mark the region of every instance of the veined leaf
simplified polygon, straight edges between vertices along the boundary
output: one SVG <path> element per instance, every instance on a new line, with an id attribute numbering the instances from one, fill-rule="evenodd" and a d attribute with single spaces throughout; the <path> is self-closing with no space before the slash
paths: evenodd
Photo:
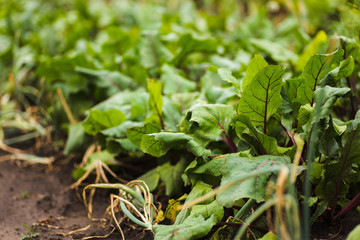
<path id="1" fill-rule="evenodd" d="M 306 101 L 312 105 L 313 103 L 313 94 L 315 91 L 317 86 L 320 81 L 328 72 L 328 66 L 333 62 L 339 61 L 339 56 L 343 55 L 343 50 L 339 49 L 334 52 L 330 54 L 319 54 L 312 56 L 306 64 L 304 70 L 303 75 L 305 79 L 304 85 L 299 88 L 299 98 Z"/>
<path id="2" fill-rule="evenodd" d="M 187 197 L 185 203 L 185 204 L 191 202 L 196 199 L 212 191 L 213 191 L 212 186 L 203 182 L 200 180 L 195 183 L 191 191 Z M 177 216 L 175 222 L 175 224 L 179 224 L 183 223 L 186 218 L 190 215 L 190 212 L 193 207 L 189 208 L 191 209 L 182 209 Z M 201 205 L 207 205 L 213 202 L 214 201 L 214 197 L 212 197 L 202 202 Z"/>
<path id="3" fill-rule="evenodd" d="M 225 191 L 220 193 L 217 197 L 217 201 L 224 206 L 229 207 L 233 206 L 238 199 L 245 198 L 253 198 L 258 202 L 264 201 L 266 198 L 266 188 L 269 181 L 275 181 L 277 174 L 277 172 L 281 166 L 290 166 L 290 159 L 287 157 L 281 157 L 268 155 L 250 158 L 239 157 L 239 154 L 230 154 L 215 158 L 194 170 L 193 173 L 204 174 L 208 174 L 216 176 L 222 175 L 221 186 L 223 186 L 234 181 L 234 179 L 245 176 L 258 170 L 264 170 L 268 169 L 269 173 L 264 174 L 248 179 Z M 273 168 L 275 172 L 271 172 Z"/>
<path id="4" fill-rule="evenodd" d="M 205 236 L 211 230 L 213 226 L 217 221 L 216 217 L 213 214 L 212 217 L 206 220 L 201 216 L 191 218 L 187 218 L 182 224 L 174 225 L 154 225 L 153 228 L 155 235 L 155 240 L 168 240 L 187 239 L 191 240 L 194 239 L 198 239 Z"/>
<path id="5" fill-rule="evenodd" d="M 158 157 L 165 155 L 171 148 L 184 149 L 192 153 L 196 156 L 210 155 L 210 150 L 205 149 L 199 140 L 192 136 L 184 133 L 161 132 L 159 133 L 147 134 L 143 136 L 141 142 L 140 146 L 143 151 L 153 156 Z"/>
<path id="6" fill-rule="evenodd" d="M 200 138 L 204 138 L 204 137 L 216 140 L 218 140 L 221 134 L 226 134 L 228 131 L 230 122 L 236 113 L 231 105 L 217 104 L 197 104 L 190 109 L 180 124 L 180 129 L 182 132 L 195 134 Z"/>
<path id="7" fill-rule="evenodd" d="M 322 133 L 319 139 L 319 151 L 323 154 L 329 158 L 334 157 L 332 158 L 336 158 L 339 152 L 340 148 L 339 138 L 340 134 L 337 132 L 333 122 L 333 118 L 330 115 L 328 124 L 326 128 Z"/>
<path id="8" fill-rule="evenodd" d="M 261 55 L 256 54 L 253 59 L 249 62 L 247 69 L 245 73 L 245 76 L 242 81 L 242 91 L 250 84 L 252 80 L 259 71 L 263 68 L 269 65 Z"/>
<path id="9" fill-rule="evenodd" d="M 174 240 L 179 239 L 198 239 L 205 236 L 211 229 L 214 224 L 219 221 L 223 218 L 224 212 L 223 207 L 216 202 L 213 197 L 202 203 L 194 206 L 189 209 L 182 209 L 177 216 L 174 225 L 154 225 L 153 227 L 155 235 L 155 239 L 163 240 L 164 239 Z M 186 199 L 185 204 L 190 202 L 195 199 L 202 196 L 207 193 L 213 191 L 211 185 L 206 184 L 200 181 L 198 181 L 191 191 Z"/>
<path id="10" fill-rule="evenodd" d="M 141 35 L 138 47 L 138 49 L 140 57 L 140 61 L 142 65 L 146 68 L 148 68 L 159 67 L 162 63 L 170 61 L 173 57 L 171 52 L 162 44 L 159 38 L 157 33 L 154 33 L 150 31 L 144 31 Z"/>
<path id="11" fill-rule="evenodd" d="M 327 199 L 331 207 L 336 207 L 339 195 L 341 191 L 341 186 L 343 181 L 345 177 L 349 177 L 352 173 L 352 169 L 360 164 L 360 120 L 358 119 L 351 121 L 346 131 L 342 138 L 343 149 L 341 151 L 339 160 L 331 162 L 325 165 L 325 176 L 326 182 L 333 183 L 332 193 L 324 194 L 331 199 Z"/>
<path id="12" fill-rule="evenodd" d="M 336 78 L 339 79 L 344 78 L 342 77 L 347 77 L 351 75 L 354 69 L 354 60 L 352 56 L 350 56 L 350 57 L 346 59 L 341 62 L 339 68 L 337 72 Z"/>
<path id="13" fill-rule="evenodd" d="M 189 92 L 194 91 L 196 87 L 196 83 L 187 79 L 178 73 L 178 71 L 173 67 L 167 64 L 164 64 L 161 68 L 162 73 L 161 78 L 161 80 L 164 86 L 164 94 L 171 94 L 181 92 Z"/>
<path id="14" fill-rule="evenodd" d="M 311 114 L 310 119 L 311 119 L 310 123 L 313 124 L 328 116 L 331 112 L 332 107 L 338 98 L 347 96 L 351 93 L 351 89 L 346 87 L 340 88 L 335 88 L 328 86 L 324 86 L 326 87 L 320 87 L 316 90 L 314 94 L 315 96 L 315 106 L 314 111 L 311 112 Z"/>
<path id="15" fill-rule="evenodd" d="M 315 101 L 315 106 L 312 112 L 309 106 L 303 110 L 304 115 L 299 119 L 299 123 L 307 120 L 304 116 L 307 116 L 310 111 L 311 111 L 309 119 L 305 125 L 301 128 L 303 129 L 306 137 L 308 137 L 312 128 L 315 123 L 319 123 L 321 119 L 327 118 L 330 114 L 334 103 L 335 103 L 338 98 L 347 96 L 351 93 L 351 89 L 346 87 L 340 88 L 335 88 L 328 86 L 323 87 L 318 87 L 314 94 L 315 96 L 314 103 Z"/>
<path id="16" fill-rule="evenodd" d="M 146 120 L 151 122 L 153 119 L 160 125 L 164 128 L 164 124 L 162 118 L 162 108 L 163 104 L 162 93 L 162 84 L 161 82 L 157 82 L 153 79 L 149 79 L 148 84 L 148 91 L 150 95 L 149 100 L 149 104 L 153 110 L 153 114 Z"/>
<path id="17" fill-rule="evenodd" d="M 224 213 L 223 207 L 216 201 L 211 202 L 213 203 L 206 204 L 202 204 L 196 205 L 192 207 L 189 216 L 189 218 L 200 216 L 202 216 L 206 219 L 211 218 L 209 217 L 215 216 L 217 221 L 218 222 L 222 220 Z"/>
<path id="18" fill-rule="evenodd" d="M 351 89 L 346 87 L 340 88 L 335 88 L 327 86 L 323 87 L 316 90 L 315 95 L 315 105 L 316 103 L 315 110 L 321 110 L 319 111 L 315 115 L 315 112 L 313 112 L 314 116 L 314 119 L 317 119 L 318 117 L 322 118 L 329 115 L 332 107 L 335 102 L 338 98 L 347 96 L 351 93 Z"/>
<path id="19" fill-rule="evenodd" d="M 253 126 L 250 120 L 247 116 L 240 114 L 233 120 L 232 124 L 235 128 L 237 135 L 245 140 L 253 146 L 259 154 L 270 155 L 282 155 L 292 148 L 287 148 L 279 147 L 275 138 L 266 135 Z M 248 129 L 245 131 L 243 130 Z"/>
<path id="20" fill-rule="evenodd" d="M 120 110 L 112 109 L 105 111 L 105 112 L 97 110 L 93 110 L 91 109 L 88 116 L 82 124 L 86 133 L 93 135 L 95 135 L 99 132 L 106 129 L 114 127 L 119 125 L 123 122 L 125 121 L 125 116 Z"/>
<path id="21" fill-rule="evenodd" d="M 298 56 L 294 53 L 286 48 L 282 45 L 278 43 L 271 41 L 267 39 L 250 39 L 249 41 L 252 45 L 261 50 L 269 54 L 271 57 L 273 59 L 280 62 L 284 62 L 289 61 L 293 63 L 297 62 L 298 58 Z"/>
<path id="22" fill-rule="evenodd" d="M 298 113 L 300 106 L 307 103 L 307 101 L 303 100 L 298 97 L 300 85 L 301 86 L 304 84 L 305 80 L 302 76 L 298 78 L 294 78 L 285 80 L 285 84 L 282 92 L 281 92 L 283 99 L 283 103 L 280 107 L 280 110 L 284 113 L 291 113 L 291 112 L 295 113 L 294 116 Z"/>
<path id="23" fill-rule="evenodd" d="M 138 146 L 140 146 L 141 140 L 144 135 L 147 134 L 153 133 L 160 132 L 161 129 L 157 126 L 150 123 L 147 123 L 142 126 L 138 126 L 129 128 L 126 130 L 126 135 L 129 140 L 134 144 Z"/>
<path id="24" fill-rule="evenodd" d="M 275 113 L 282 102 L 282 99 L 280 94 L 282 83 L 282 79 L 283 69 L 279 66 L 270 65 L 263 68 L 257 73 L 250 83 L 243 92 L 243 94 L 239 101 L 238 110 L 238 114 L 243 114 L 249 117 L 252 122 L 256 126 L 262 125 L 265 133 L 266 133 L 266 125 L 271 115 Z"/>

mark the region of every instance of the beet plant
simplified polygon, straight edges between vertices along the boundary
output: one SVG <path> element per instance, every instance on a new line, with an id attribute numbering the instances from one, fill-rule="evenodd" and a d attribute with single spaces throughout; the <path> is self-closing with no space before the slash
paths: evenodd
<path id="1" fill-rule="evenodd" d="M 312 225 L 320 221 L 335 223 L 359 206 L 360 135 L 359 104 L 360 55 L 359 26 L 352 23 L 359 20 L 359 4 L 349 0 L 323 1 L 170 1 L 61 1 L 56 4 L 37 0 L 5 2 L 0 10 L 0 41 L 4 47 L 0 49 L 0 76 L 7 76 L 11 84 L 2 84 L 1 93 L 14 94 L 12 101 L 26 99 L 30 105 L 36 105 L 43 113 L 46 123 L 53 126 L 52 134 L 57 140 L 68 132 L 63 154 L 83 156 L 83 161 L 74 171 L 75 187 L 90 183 L 84 190 L 84 200 L 92 220 L 92 199 L 96 189 L 117 189 L 120 194 L 112 194 L 107 212 L 109 224 L 114 223 L 125 239 L 121 229 L 121 212 L 136 224 L 152 231 L 155 239 L 310 239 Z M 0 143 L 12 143 L 8 133 L 1 133 Z M 134 179 L 119 174 L 136 171 Z M 46 13 L 38 11 L 41 3 L 48 9 Z M 37 92 L 32 88 L 34 84 L 44 90 Z M 87 179 L 95 173 L 95 183 Z M 169 203 L 160 208 L 159 201 Z M 0 124 L 9 124 L 6 118 Z M 85 194 L 90 189 L 90 198 Z"/>

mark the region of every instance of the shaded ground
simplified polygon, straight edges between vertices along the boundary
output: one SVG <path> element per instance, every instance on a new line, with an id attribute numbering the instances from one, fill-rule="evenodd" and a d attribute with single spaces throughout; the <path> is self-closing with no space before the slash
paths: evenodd
<path id="1" fill-rule="evenodd" d="M 60 235 L 67 232 L 87 226 L 89 222 L 86 209 L 79 196 L 80 191 L 68 190 L 68 188 L 73 182 L 71 174 L 74 167 L 73 160 L 60 157 L 55 162 L 52 167 L 38 165 L 32 166 L 25 166 L 16 162 L 0 162 L 0 240 L 12 240 L 21 239 L 23 234 L 29 234 L 29 231 L 22 224 L 35 228 L 35 232 L 39 233 L 38 239 L 50 240 L 65 239 L 79 239 L 90 236 L 103 236 L 110 232 L 112 228 L 101 226 L 100 222 L 94 222 L 89 230 L 84 231 L 67 236 Z M 324 239 L 345 240 L 348 233 L 358 224 L 360 224 L 360 213 L 353 211 L 348 214 L 340 221 L 332 225 L 325 222 L 320 222 L 313 226 L 312 239 Z M 105 209 L 109 203 L 108 192 L 104 191 L 97 191 L 94 204 L 94 218 L 100 218 L 103 216 Z M 123 227 L 127 240 L 153 239 L 152 233 L 148 232 L 144 232 L 142 228 L 133 229 L 131 225 L 124 223 Z M 113 234 L 105 239 L 111 240 L 121 239 L 120 233 L 116 230 Z"/>
<path id="2" fill-rule="evenodd" d="M 324 239 L 339 240 L 346 240 L 348 234 L 359 224 L 360 224 L 360 213 L 355 210 L 353 210 L 345 215 L 341 220 L 336 222 L 332 224 L 328 222 L 321 220 L 321 219 L 316 223 L 312 226 L 312 239 L 320 240 Z"/>
<path id="3" fill-rule="evenodd" d="M 22 224 L 35 228 L 35 232 L 39 233 L 38 239 L 50 240 L 63 239 L 79 239 L 89 236 L 103 236 L 110 232 L 112 228 L 101 227 L 100 222 L 94 222 L 89 230 L 67 236 L 60 235 L 67 232 L 87 226 L 90 222 L 87 216 L 87 211 L 84 205 L 74 190 L 66 190 L 73 182 L 71 175 L 74 165 L 70 159 L 65 159 L 55 161 L 53 169 L 50 169 L 46 166 L 19 166 L 13 161 L 0 162 L 0 240 L 11 240 L 22 239 L 22 234 L 26 235 L 30 233 Z M 94 204 L 94 218 L 101 218 L 109 202 L 106 192 L 97 191 Z M 152 239 L 152 233 L 144 233 L 142 228 L 132 229 L 125 225 L 124 228 L 126 235 L 126 239 Z M 105 239 L 121 239 L 121 236 L 116 229 L 113 234 Z"/>

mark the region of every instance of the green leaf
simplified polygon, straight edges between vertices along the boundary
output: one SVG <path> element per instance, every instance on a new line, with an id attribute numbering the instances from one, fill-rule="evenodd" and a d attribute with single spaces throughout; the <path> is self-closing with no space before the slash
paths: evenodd
<path id="1" fill-rule="evenodd" d="M 312 214 L 311 219 L 311 223 L 313 223 L 325 212 L 328 207 L 328 203 L 325 199 L 324 201 L 322 201 L 318 204 L 314 213 Z"/>
<path id="2" fill-rule="evenodd" d="M 360 225 L 357 225 L 350 233 L 346 239 L 347 240 L 356 240 L 360 238 Z"/>
<path id="3" fill-rule="evenodd" d="M 128 129 L 127 128 L 126 134 L 127 138 L 134 144 L 138 146 L 140 146 L 141 141 L 143 136 L 146 134 L 160 132 L 161 129 L 157 126 L 150 123 L 147 123 L 142 126 L 133 127 Z"/>
<path id="4" fill-rule="evenodd" d="M 135 95 L 131 100 L 131 114 L 130 116 L 132 120 L 141 122 L 145 120 L 148 115 L 150 109 L 149 108 L 149 103 L 148 105 L 149 99 L 149 94 L 146 92 L 138 92 L 133 94 Z"/>
<path id="5" fill-rule="evenodd" d="M 141 149 L 137 146 L 132 143 L 129 139 L 125 138 L 118 138 L 114 139 L 110 138 L 107 138 L 107 150 L 114 153 L 124 153 L 128 154 L 132 152 L 140 151 Z"/>
<path id="6" fill-rule="evenodd" d="M 268 170 L 271 172 L 248 179 L 225 191 L 218 194 L 217 201 L 225 207 L 230 207 L 234 205 L 236 201 L 242 198 L 252 198 L 259 202 L 266 200 L 266 189 L 269 181 L 275 181 L 279 167 L 283 166 L 286 167 L 290 166 L 290 159 L 286 157 L 271 156 L 269 155 L 250 158 L 239 157 L 239 154 L 229 154 L 221 157 L 215 158 L 194 170 L 193 172 L 199 174 L 208 174 L 216 176 L 222 175 L 221 183 L 220 187 L 232 182 L 237 178 L 245 176 L 258 170 Z M 274 168 L 274 172 L 270 171 Z"/>
<path id="7" fill-rule="evenodd" d="M 229 132 L 229 126 L 232 119 L 236 113 L 231 105 L 217 104 L 196 104 L 189 110 L 184 118 L 180 124 L 180 131 L 187 133 L 191 133 L 201 138 L 206 138 L 214 140 L 219 140 L 221 134 Z"/>
<path id="8" fill-rule="evenodd" d="M 299 126 L 302 126 L 304 133 L 304 137 L 308 137 L 312 128 L 315 123 L 319 123 L 321 119 L 326 119 L 330 114 L 333 106 L 337 99 L 341 97 L 345 97 L 351 95 L 351 89 L 346 87 L 340 88 L 336 88 L 328 86 L 323 87 L 318 87 L 314 94 L 315 96 L 314 103 L 315 101 L 315 106 L 312 111 L 311 108 L 308 104 L 306 108 L 300 108 L 299 117 Z M 304 125 L 302 125 L 305 121 L 308 122 Z M 309 115 L 310 112 L 310 117 Z"/>
<path id="9" fill-rule="evenodd" d="M 189 92 L 194 91 L 196 87 L 196 83 L 189 80 L 182 76 L 179 72 L 179 71 L 167 64 L 164 64 L 161 68 L 162 73 L 161 78 L 161 82 L 163 83 L 164 87 L 164 94 L 171 94 L 181 92 Z"/>
<path id="10" fill-rule="evenodd" d="M 340 153 L 340 158 L 336 161 L 332 161 L 325 164 L 324 168 L 326 169 L 325 174 L 325 182 L 336 187 L 331 189 L 332 194 L 329 193 L 324 195 L 329 199 L 327 199 L 331 207 L 335 207 L 338 200 L 339 195 L 343 195 L 341 193 L 343 188 L 342 188 L 340 183 L 343 183 L 343 180 L 353 174 L 353 168 L 360 164 L 360 120 L 356 119 L 349 123 L 348 127 L 342 138 L 342 142 L 343 148 Z"/>
<path id="11" fill-rule="evenodd" d="M 0 35 L 0 57 L 6 53 L 11 49 L 12 41 L 12 40 L 9 36 L 1 34 Z"/>
<path id="12" fill-rule="evenodd" d="M 196 156 L 209 155 L 211 151 L 204 148 L 199 140 L 192 136 L 184 133 L 161 132 L 159 133 L 147 134 L 143 136 L 141 142 L 140 146 L 143 151 L 153 156 L 158 157 L 165 155 L 171 148 L 184 149 L 192 153 Z"/>
<path id="13" fill-rule="evenodd" d="M 188 209 L 183 209 L 179 212 L 173 225 L 154 225 L 153 227 L 155 235 L 155 239 L 198 239 L 208 234 L 214 225 L 223 218 L 224 212 L 223 207 L 212 198 L 205 201 L 201 204 L 196 205 Z M 186 199 L 185 204 L 190 202 L 197 198 L 202 196 L 209 192 L 213 191 L 211 186 L 200 181 L 192 188 L 190 193 Z"/>
<path id="14" fill-rule="evenodd" d="M 195 52 L 215 52 L 217 48 L 218 44 L 216 41 L 210 38 L 206 38 L 198 36 L 197 35 L 188 33 L 181 36 L 178 43 L 179 49 L 179 51 L 177 55 L 173 58 L 172 62 L 174 65 L 178 65 L 182 63 L 187 56 L 189 54 Z"/>
<path id="15" fill-rule="evenodd" d="M 182 180 L 181 176 L 187 166 L 187 161 L 183 159 L 182 160 L 177 163 L 177 164 L 173 166 L 168 163 L 163 164 L 162 166 L 158 167 L 158 171 L 160 175 L 161 180 L 165 183 L 166 191 L 166 195 L 172 197 L 179 197 L 183 192 L 183 188 L 184 184 Z"/>
<path id="16" fill-rule="evenodd" d="M 232 123 L 238 136 L 242 138 L 252 145 L 253 145 L 256 150 L 258 154 L 271 155 L 284 155 L 285 152 L 290 150 L 290 148 L 279 147 L 275 138 L 266 135 L 253 126 L 253 125 L 248 117 L 242 114 L 234 119 Z"/>
<path id="17" fill-rule="evenodd" d="M 319 31 L 311 42 L 306 47 L 306 48 L 299 57 L 296 64 L 296 71 L 303 71 L 305 65 L 312 56 L 316 54 L 321 46 L 326 44 L 327 42 L 327 36 L 325 32 L 321 30 L 322 31 Z"/>
<path id="18" fill-rule="evenodd" d="M 183 117 L 183 115 L 180 111 L 180 108 L 184 106 L 178 106 L 177 102 L 175 102 L 167 97 L 164 97 L 163 102 L 164 100 L 163 111 L 163 119 L 166 131 L 167 130 L 174 131 L 178 131 L 178 127 L 180 122 Z"/>
<path id="19" fill-rule="evenodd" d="M 109 128 L 101 131 L 101 133 L 105 136 L 113 138 L 121 138 L 126 137 L 127 130 L 130 128 L 137 127 L 139 127 L 143 125 L 143 123 L 131 121 L 125 121 L 119 125 L 115 127 Z"/>
<path id="20" fill-rule="evenodd" d="M 111 109 L 105 112 L 97 110 L 90 110 L 88 116 L 82 124 L 83 127 L 86 133 L 93 135 L 95 135 L 99 132 L 106 129 L 114 127 L 119 125 L 123 122 L 125 121 L 125 115 L 119 110 L 113 109 Z"/>
<path id="21" fill-rule="evenodd" d="M 208 193 L 213 191 L 212 186 L 201 181 L 197 181 L 192 188 L 191 191 L 186 199 L 185 204 L 189 203 L 198 198 Z M 182 224 L 186 218 L 188 218 L 191 212 L 191 210 L 196 206 L 194 206 L 189 209 L 182 209 L 177 216 L 175 222 L 175 224 Z M 214 197 L 213 197 L 204 201 L 200 204 L 197 206 L 201 206 L 201 205 L 205 206 L 212 203 L 214 201 Z M 217 209 L 215 210 L 217 211 L 211 211 L 207 213 L 206 214 L 205 212 L 206 216 L 210 216 L 214 213 L 217 215 L 222 212 L 223 214 L 223 210 Z M 194 215 L 195 211 L 194 213 L 193 211 L 193 217 Z"/>
<path id="22" fill-rule="evenodd" d="M 225 104 L 227 104 L 228 103 L 230 99 L 234 98 L 238 94 L 235 89 L 236 88 L 231 87 L 227 88 L 218 87 L 214 86 L 212 86 L 208 88 L 205 88 L 205 95 L 207 99 L 208 103 Z"/>
<path id="23" fill-rule="evenodd" d="M 262 237 L 263 238 L 257 239 L 260 240 L 278 240 L 278 239 L 277 235 L 270 231 L 271 232 L 269 232 Z"/>
<path id="24" fill-rule="evenodd" d="M 78 72 L 92 76 L 96 77 L 97 78 L 96 83 L 96 85 L 102 88 L 105 88 L 108 92 L 109 96 L 113 95 L 118 92 L 124 89 L 130 88 L 135 88 L 136 85 L 134 81 L 129 77 L 122 73 L 113 71 L 113 72 L 105 70 L 95 70 L 81 67 L 77 67 L 74 69 Z"/>
<path id="25" fill-rule="evenodd" d="M 312 105 L 313 103 L 313 94 L 315 91 L 317 86 L 320 81 L 328 72 L 329 65 L 333 62 L 338 61 L 339 56 L 337 55 L 342 55 L 343 51 L 339 49 L 331 54 L 319 54 L 312 56 L 306 64 L 303 74 L 305 81 L 304 85 L 301 86 L 299 90 L 299 96 L 302 101 L 306 101 Z"/>
<path id="26" fill-rule="evenodd" d="M 219 75 L 222 80 L 227 82 L 233 85 L 235 88 L 238 94 L 240 95 L 241 92 L 240 81 L 237 79 L 232 75 L 232 71 L 226 68 L 218 68 L 217 71 Z"/>
<path id="27" fill-rule="evenodd" d="M 316 90 L 314 94 L 315 96 L 315 107 L 311 114 L 311 123 L 315 123 L 328 116 L 331 112 L 332 107 L 337 100 L 338 98 L 343 97 L 349 96 L 351 93 L 351 89 L 346 87 L 340 88 L 335 88 L 328 86 L 324 86 L 326 87 L 320 87 Z"/>
<path id="28" fill-rule="evenodd" d="M 319 151 L 327 157 L 337 157 L 338 154 L 340 150 L 339 135 L 334 126 L 333 119 L 330 115 L 328 126 L 327 124 L 327 126 L 324 132 L 321 134 L 319 142 Z"/>
<path id="29" fill-rule="evenodd" d="M 162 117 L 163 97 L 162 99 L 162 84 L 161 82 L 157 82 L 153 79 L 149 79 L 147 88 L 150 95 L 149 100 L 149 105 L 150 105 L 153 112 L 153 114 L 147 119 L 149 120 L 156 119 L 156 123 L 157 123 L 162 126 L 163 126 Z"/>
<path id="30" fill-rule="evenodd" d="M 213 203 L 206 204 L 202 204 L 196 205 L 192 207 L 189 215 L 188 218 L 194 218 L 192 217 L 202 216 L 206 219 L 210 218 L 212 215 L 216 217 L 216 221 L 219 222 L 221 221 L 224 215 L 224 210 L 222 206 L 215 201 L 211 202 Z"/>
<path id="31" fill-rule="evenodd" d="M 246 87 L 250 84 L 257 73 L 262 69 L 267 66 L 269 65 L 261 55 L 255 54 L 254 58 L 249 62 L 247 69 L 245 73 L 245 76 L 242 81 L 242 91 L 244 91 Z"/>
<path id="32" fill-rule="evenodd" d="M 309 126 L 311 129 L 312 125 L 306 125 L 311 117 L 311 113 L 313 112 L 313 107 L 310 106 L 310 104 L 305 104 L 300 107 L 297 120 L 298 120 L 298 125 L 297 132 L 299 133 L 306 132 L 310 131 L 308 130 Z"/>
<path id="33" fill-rule="evenodd" d="M 173 57 L 172 53 L 162 44 L 159 37 L 158 38 L 158 33 L 149 31 L 145 31 L 147 32 L 142 32 L 139 43 L 138 48 L 140 60 L 140 63 L 146 68 L 148 68 L 159 67 L 162 63 L 169 62 Z"/>
<path id="34" fill-rule="evenodd" d="M 216 231 L 211 237 L 210 240 L 216 240 L 220 239 L 225 240 L 229 240 L 233 239 L 233 237 L 236 233 L 236 228 L 232 226 L 228 226 L 224 225 L 226 226 L 219 227 Z"/>
<path id="35" fill-rule="evenodd" d="M 267 39 L 250 39 L 249 42 L 255 47 L 269 54 L 273 60 L 280 62 L 286 62 L 288 61 L 292 63 L 296 63 L 298 59 L 297 55 L 280 44 Z"/>
<path id="36" fill-rule="evenodd" d="M 154 191 L 158 185 L 160 178 L 159 167 L 154 169 L 153 169 L 144 174 L 136 179 L 143 180 L 149 188 L 150 191 Z"/>
<path id="37" fill-rule="evenodd" d="M 271 65 L 261 69 L 255 76 L 250 83 L 243 92 L 243 94 L 239 102 L 237 110 L 239 114 L 243 114 L 249 117 L 254 126 L 263 126 L 264 132 L 266 134 L 266 125 L 271 115 L 275 113 L 282 102 L 281 94 L 280 94 L 282 83 L 282 77 L 283 71 L 280 66 L 275 66 Z"/>
<path id="38" fill-rule="evenodd" d="M 122 111 L 125 115 L 126 115 L 127 119 L 132 119 L 131 114 L 132 116 L 131 110 L 135 98 L 141 99 L 146 98 L 146 105 L 142 109 L 146 110 L 146 108 L 148 100 L 148 96 L 147 98 L 145 97 L 149 94 L 143 91 L 143 89 L 141 89 L 134 91 L 130 91 L 126 90 L 116 94 L 109 98 L 104 101 L 101 102 L 92 108 L 93 110 L 97 110 L 105 112 L 106 111 L 114 109 Z"/>
<path id="39" fill-rule="evenodd" d="M 65 96 L 71 93 L 77 93 L 81 91 L 84 91 L 87 87 L 88 80 L 78 72 L 75 69 L 78 67 L 91 68 L 95 68 L 94 64 L 90 61 L 84 53 L 80 53 L 76 54 L 68 54 L 60 57 L 54 58 L 46 58 L 42 59 L 36 72 L 39 75 L 46 78 L 46 81 L 50 83 L 61 82 L 59 84 L 62 88 L 64 92 Z"/>
<path id="40" fill-rule="evenodd" d="M 279 107 L 279 111 L 283 113 L 290 113 L 294 116 L 298 116 L 299 109 L 302 105 L 307 103 L 307 101 L 299 98 L 299 88 L 304 84 L 305 80 L 304 78 L 301 77 L 297 78 L 289 79 L 285 80 L 285 84 L 281 92 L 281 94 L 283 98 L 283 102 L 281 106 Z"/>
<path id="41" fill-rule="evenodd" d="M 201 216 L 191 218 L 187 218 L 182 224 L 174 225 L 154 225 L 153 228 L 155 236 L 155 240 L 168 240 L 187 239 L 191 240 L 194 239 L 198 239 L 207 235 L 208 231 L 209 233 L 213 226 L 217 222 L 216 218 L 217 217 L 213 215 L 212 217 L 206 220 Z"/>
<path id="42" fill-rule="evenodd" d="M 75 152 L 82 149 L 84 146 L 85 141 L 86 137 L 83 126 L 80 124 L 77 124 L 73 125 L 69 125 L 68 133 L 68 137 L 66 143 L 64 151 L 64 154 L 67 155 L 73 152 Z"/>
<path id="43" fill-rule="evenodd" d="M 354 69 L 354 64 L 355 66 L 354 60 L 352 56 L 350 56 L 350 57 L 346 59 L 341 62 L 338 70 L 336 78 L 339 79 L 341 79 L 345 77 L 348 77 L 353 73 Z"/>

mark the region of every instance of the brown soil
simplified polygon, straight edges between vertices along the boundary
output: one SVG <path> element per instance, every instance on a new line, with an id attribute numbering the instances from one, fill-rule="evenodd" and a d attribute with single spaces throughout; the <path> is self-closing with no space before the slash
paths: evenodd
<path id="1" fill-rule="evenodd" d="M 39 237 L 33 239 L 49 240 L 66 239 L 79 239 L 90 236 L 104 236 L 112 230 L 112 227 L 105 227 L 98 221 L 93 222 L 90 229 L 63 237 L 62 233 L 66 233 L 87 226 L 90 222 L 87 216 L 87 210 L 79 196 L 80 190 L 69 190 L 69 186 L 73 183 L 72 176 L 72 171 L 74 167 L 74 163 L 69 159 L 62 158 L 61 160 L 56 160 L 52 167 L 39 165 L 29 166 L 10 161 L 0 162 L 0 240 L 13 240 L 22 239 L 22 234 L 26 235 L 30 232 L 22 225 L 24 224 L 36 230 L 34 232 L 39 233 Z M 94 218 L 102 218 L 106 208 L 110 201 L 108 195 L 109 192 L 97 190 L 94 201 Z M 140 228 L 134 228 L 132 225 L 124 223 L 123 228 L 127 240 L 136 239 L 153 239 L 153 234 Z M 105 239 L 121 239 L 120 233 L 116 229 L 113 234 Z"/>

